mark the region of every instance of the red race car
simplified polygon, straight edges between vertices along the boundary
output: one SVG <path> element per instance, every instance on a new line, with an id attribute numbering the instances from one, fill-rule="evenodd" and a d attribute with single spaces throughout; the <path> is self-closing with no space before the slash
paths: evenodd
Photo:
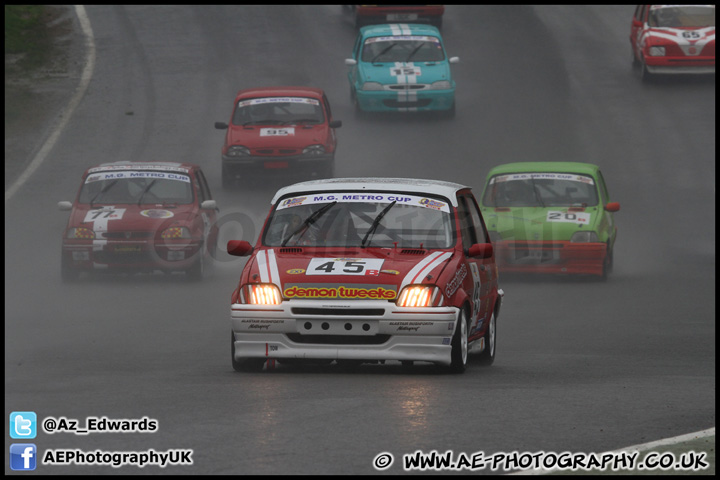
<path id="1" fill-rule="evenodd" d="M 634 65 L 640 65 L 643 80 L 648 80 L 654 74 L 715 74 L 715 5 L 638 5 L 632 20 L 630 39 Z"/>
<path id="2" fill-rule="evenodd" d="M 271 210 L 256 246 L 241 240 L 228 241 L 228 253 L 238 256 L 250 255 L 231 300 L 231 344 L 233 369 L 240 371 L 261 370 L 266 362 L 333 362 L 355 365 L 364 362 L 401 361 L 405 366 L 419 360 L 445 366 L 456 373 L 465 371 L 469 352 L 479 353 L 479 363 L 492 364 L 495 358 L 497 321 L 503 296 L 498 281 L 493 252 L 479 207 L 469 187 L 442 181 L 386 178 L 348 178 L 302 182 L 279 190 L 273 200 Z"/>
<path id="3" fill-rule="evenodd" d="M 63 280 L 76 280 L 82 272 L 113 271 L 184 271 L 193 279 L 200 279 L 210 258 L 214 253 L 217 240 L 216 218 L 218 209 L 199 166 L 183 163 L 159 162 L 155 163 L 117 162 L 103 164 L 85 171 L 80 189 L 74 202 L 64 201 L 57 203 L 60 210 L 71 212 L 62 240 L 61 272 Z"/>
<path id="4" fill-rule="evenodd" d="M 355 23 L 357 28 L 372 24 L 399 23 L 429 23 L 439 28 L 442 26 L 442 21 L 445 8 L 444 5 L 352 5 L 355 12 Z"/>
<path id="5" fill-rule="evenodd" d="M 236 96 L 230 123 L 216 122 L 214 128 L 227 130 L 222 151 L 222 183 L 224 188 L 230 188 L 238 178 L 257 176 L 261 174 L 274 175 L 281 171 L 311 172 L 321 177 L 332 177 L 334 173 L 334 160 L 337 144 L 335 129 L 342 125 L 341 121 L 333 119 L 329 102 L 322 89 L 308 87 L 266 87 L 241 90 Z"/>

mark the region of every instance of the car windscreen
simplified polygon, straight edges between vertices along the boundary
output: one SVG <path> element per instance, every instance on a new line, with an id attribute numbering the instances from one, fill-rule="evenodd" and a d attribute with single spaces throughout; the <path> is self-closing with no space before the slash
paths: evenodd
<path id="1" fill-rule="evenodd" d="M 515 173 L 495 176 L 490 179 L 483 195 L 483 205 L 487 207 L 542 207 L 575 206 L 579 207 L 596 206 L 598 202 L 597 188 L 592 177 L 583 175 L 564 173 Z"/>
<path id="2" fill-rule="evenodd" d="M 289 125 L 301 123 L 306 124 L 319 124 L 324 123 L 325 119 L 321 103 L 318 99 L 302 97 L 267 97 L 246 99 L 239 101 L 234 111 L 232 123 L 239 126 L 258 125 Z"/>
<path id="3" fill-rule="evenodd" d="M 715 7 L 710 5 L 677 5 L 673 6 L 652 6 L 648 19 L 649 26 L 663 28 L 694 28 L 715 26 Z"/>
<path id="4" fill-rule="evenodd" d="M 82 187 L 79 197 L 79 203 L 86 204 L 149 204 L 153 203 L 172 204 L 193 204 L 193 191 L 190 177 L 186 174 L 154 171 L 137 171 L 125 170 L 121 171 L 94 172 L 88 175 Z"/>
<path id="5" fill-rule="evenodd" d="M 439 38 L 431 36 L 407 35 L 398 35 L 400 36 L 372 37 L 365 40 L 361 56 L 362 62 L 433 62 L 442 61 L 446 58 Z"/>
<path id="6" fill-rule="evenodd" d="M 269 246 L 304 246 L 327 247 L 333 246 L 401 248 L 451 248 L 454 244 L 454 234 L 451 205 L 445 199 L 400 193 L 328 192 L 286 197 L 278 202 L 266 226 L 263 236 L 263 244 Z"/>

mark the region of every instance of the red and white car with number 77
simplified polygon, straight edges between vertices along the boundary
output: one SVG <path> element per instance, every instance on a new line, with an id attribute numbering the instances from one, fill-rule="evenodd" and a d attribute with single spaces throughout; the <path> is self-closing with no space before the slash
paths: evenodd
<path id="1" fill-rule="evenodd" d="M 498 288 L 498 277 L 492 248 L 479 207 L 469 187 L 442 181 L 387 178 L 343 178 L 303 182 L 280 189 L 272 199 L 272 207 L 256 246 L 241 240 L 228 241 L 229 254 L 249 257 L 231 300 L 231 345 L 233 369 L 240 371 L 261 370 L 268 360 L 282 363 L 313 362 L 357 365 L 364 362 L 400 361 L 404 366 L 420 360 L 444 366 L 455 372 L 464 372 L 468 362 L 468 353 L 478 352 L 480 363 L 491 365 L 495 359 L 498 317 L 504 292 Z"/>

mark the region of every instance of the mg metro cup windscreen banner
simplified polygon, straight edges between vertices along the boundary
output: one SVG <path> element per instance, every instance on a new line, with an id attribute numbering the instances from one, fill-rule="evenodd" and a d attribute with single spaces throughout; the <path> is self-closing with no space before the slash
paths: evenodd
<path id="1" fill-rule="evenodd" d="M 580 182 L 594 185 L 594 182 L 592 178 L 587 176 L 563 173 L 518 173 L 512 174 L 500 175 L 491 179 L 489 184 L 500 183 L 500 182 L 520 180 L 543 180 L 547 179 L 554 180 L 563 180 Z"/>
<path id="2" fill-rule="evenodd" d="M 192 183 L 189 177 L 185 175 L 172 173 L 151 171 L 128 171 L 106 172 L 101 172 L 95 173 L 88 175 L 85 184 L 97 181 L 123 179 L 142 178 L 161 179 L 174 180 L 188 183 Z"/>
<path id="3" fill-rule="evenodd" d="M 300 196 L 287 198 L 279 202 L 277 210 L 303 205 L 334 202 L 345 203 L 375 203 L 388 204 L 394 202 L 398 204 L 428 208 L 448 213 L 451 211 L 447 202 L 433 198 L 405 194 L 383 193 L 349 193 L 310 194 L 305 196 Z"/>
<path id="4" fill-rule="evenodd" d="M 237 107 L 243 107 L 255 105 L 268 104 L 296 103 L 301 104 L 307 104 L 316 106 L 320 105 L 319 101 L 311 98 L 297 97 L 268 97 L 266 98 L 259 98 L 240 101 Z"/>
<path id="5" fill-rule="evenodd" d="M 154 170 L 171 171 L 188 173 L 190 169 L 183 167 L 178 167 L 173 165 L 157 164 L 143 164 L 140 169 L 145 171 L 148 170 Z M 92 173 L 108 171 L 116 171 L 137 170 L 139 169 L 137 165 L 105 165 L 103 166 L 95 167 L 88 170 L 88 173 Z"/>

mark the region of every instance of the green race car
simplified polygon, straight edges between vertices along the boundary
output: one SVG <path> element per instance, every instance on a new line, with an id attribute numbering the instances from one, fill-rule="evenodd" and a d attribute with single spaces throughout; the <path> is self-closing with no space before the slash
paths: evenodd
<path id="1" fill-rule="evenodd" d="M 526 273 L 584 274 L 606 278 L 613 265 L 613 252 L 617 231 L 613 216 L 620 208 L 619 203 L 611 201 L 600 169 L 596 165 L 573 162 L 519 162 L 497 166 L 489 172 L 483 193 L 481 209 L 495 252 L 498 267 L 501 272 Z"/>

